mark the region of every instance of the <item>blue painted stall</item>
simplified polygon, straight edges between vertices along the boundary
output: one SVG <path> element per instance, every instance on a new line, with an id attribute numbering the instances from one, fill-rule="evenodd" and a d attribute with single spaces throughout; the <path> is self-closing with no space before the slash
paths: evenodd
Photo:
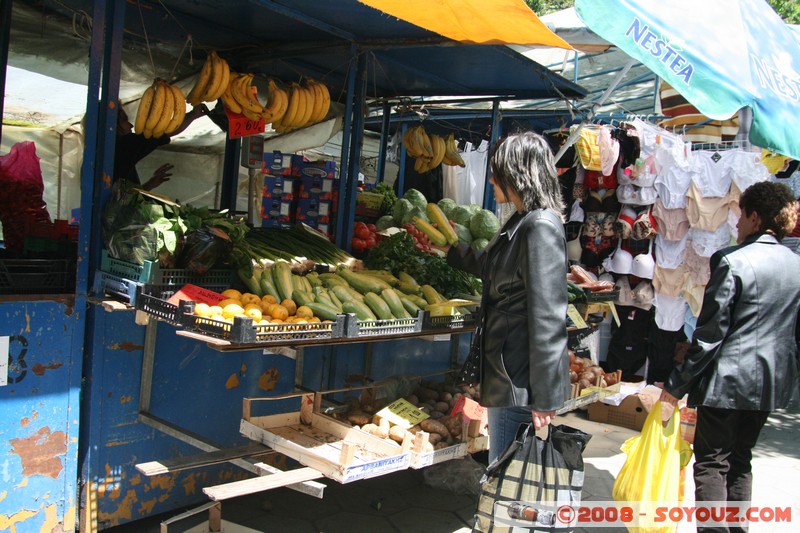
<path id="1" fill-rule="evenodd" d="M 0 481 L 0 531 L 24 532 L 41 531 L 73 531 L 78 507 L 77 481 L 78 477 L 79 403 L 81 387 L 82 359 L 71 352 L 71 342 L 77 319 L 71 298 L 65 297 L 56 301 L 36 300 L 17 302 L 0 302 L 0 345 L 9 344 L 7 365 L 0 364 Z"/>

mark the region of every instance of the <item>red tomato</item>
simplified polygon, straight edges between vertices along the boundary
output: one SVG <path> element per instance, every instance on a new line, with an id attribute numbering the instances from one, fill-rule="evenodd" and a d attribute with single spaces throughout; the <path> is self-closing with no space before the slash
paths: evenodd
<path id="1" fill-rule="evenodd" d="M 367 250 L 372 248 L 375 247 L 376 243 L 376 238 L 372 235 L 365 240 Z"/>
<path id="2" fill-rule="evenodd" d="M 369 231 L 373 233 L 377 232 L 377 228 L 376 228 L 375 224 L 369 223 L 370 224 L 366 224 L 366 226 L 369 230 Z"/>
<path id="3" fill-rule="evenodd" d="M 354 235 L 359 238 L 362 239 L 366 239 L 370 237 L 371 233 L 365 224 L 364 226 L 354 228 Z"/>
<path id="4" fill-rule="evenodd" d="M 357 237 L 353 237 L 351 241 L 351 247 L 354 252 L 363 252 L 366 248 L 366 242 L 364 239 Z"/>

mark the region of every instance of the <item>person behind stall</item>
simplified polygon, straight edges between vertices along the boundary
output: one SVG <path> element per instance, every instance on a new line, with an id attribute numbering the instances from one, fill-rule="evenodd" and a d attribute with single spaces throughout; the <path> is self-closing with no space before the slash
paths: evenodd
<path id="1" fill-rule="evenodd" d="M 483 252 L 475 252 L 464 246 L 448 248 L 447 263 L 481 277 L 484 286 L 481 308 L 481 403 L 488 408 L 490 440 L 489 461 L 494 461 L 515 438 L 520 424 L 532 422 L 536 429 L 546 426 L 569 397 L 566 316 L 568 302 L 565 278 L 567 270 L 566 243 L 563 222 L 564 204 L 551 150 L 543 137 L 531 131 L 508 136 L 497 143 L 491 154 L 491 182 L 497 203 L 511 202 L 516 210 Z"/>
<path id="2" fill-rule="evenodd" d="M 167 162 L 156 169 L 152 177 L 143 183 L 141 182 L 136 168 L 136 164 L 156 149 L 169 143 L 172 137 L 182 132 L 195 120 L 209 111 L 204 104 L 192 108 L 192 109 L 186 116 L 181 125 L 171 133 L 155 138 L 146 138 L 143 134 L 133 132 L 133 126 L 122 106 L 118 106 L 117 123 L 117 133 L 115 150 L 114 173 L 114 181 L 125 180 L 132 186 L 147 190 L 151 190 L 168 181 L 173 165 Z"/>
<path id="3" fill-rule="evenodd" d="M 798 404 L 798 382 L 796 328 L 800 306 L 800 276 L 787 274 L 800 272 L 800 257 L 778 243 L 795 226 L 798 215 L 795 200 L 790 189 L 784 185 L 772 182 L 760 182 L 746 189 L 740 197 L 741 216 L 738 223 L 738 245 L 719 250 L 711 258 L 711 278 L 705 290 L 703 303 L 691 345 L 682 364 L 673 370 L 664 386 L 660 399 L 673 405 L 688 392 L 688 406 L 697 408 L 696 434 L 694 438 L 696 502 L 709 501 L 750 502 L 752 489 L 751 452 L 771 411 Z"/>
<path id="4" fill-rule="evenodd" d="M 797 202 L 798 216 L 798 220 L 793 230 L 789 233 L 782 239 L 781 243 L 797 254 L 800 254 L 800 199 L 799 197 Z"/>

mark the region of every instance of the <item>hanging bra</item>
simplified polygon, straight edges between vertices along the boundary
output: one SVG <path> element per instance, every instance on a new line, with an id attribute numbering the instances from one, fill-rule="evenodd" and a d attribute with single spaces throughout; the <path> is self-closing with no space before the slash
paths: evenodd
<path id="1" fill-rule="evenodd" d="M 650 207 L 637 215 L 632 228 L 632 237 L 637 240 L 651 239 L 656 236 L 658 229 L 656 221 L 652 215 Z"/>
<path id="2" fill-rule="evenodd" d="M 615 303 L 625 306 L 634 306 L 648 311 L 652 308 L 654 293 L 652 285 L 648 282 L 643 280 L 638 283 L 634 289 L 631 289 L 628 276 L 620 276 L 615 285 L 615 289 L 619 291 L 619 296 Z"/>
<path id="3" fill-rule="evenodd" d="M 601 171 L 595 171 L 586 169 L 584 177 L 584 182 L 585 187 L 592 190 L 603 189 L 614 189 L 618 186 L 616 175 L 613 171 L 608 175 L 603 175 Z"/>
<path id="4" fill-rule="evenodd" d="M 643 279 L 651 279 L 654 277 L 655 267 L 655 261 L 652 254 L 652 238 L 650 241 L 650 246 L 647 253 L 638 255 L 633 258 L 631 269 L 631 274 Z"/>
<path id="5" fill-rule="evenodd" d="M 631 253 L 621 247 L 621 240 L 617 243 L 617 247 L 613 254 L 602 262 L 603 267 L 608 271 L 618 274 L 632 274 L 633 257 Z"/>
<path id="6" fill-rule="evenodd" d="M 620 185 L 617 189 L 617 197 L 621 204 L 646 205 L 652 205 L 656 200 L 658 195 L 656 189 L 653 187 L 640 187 L 631 184 L 627 185 Z"/>
<path id="7" fill-rule="evenodd" d="M 615 213 L 619 211 L 620 205 L 616 197 L 616 193 L 615 189 L 607 189 L 601 193 L 602 190 L 591 190 L 582 204 L 584 211 L 589 212 L 594 212 Z"/>
<path id="8" fill-rule="evenodd" d="M 580 201 L 574 200 L 572 205 L 568 222 L 583 222 L 585 219 L 584 211 L 581 207 Z"/>
<path id="9" fill-rule="evenodd" d="M 615 230 L 618 237 L 622 239 L 627 239 L 631 237 L 633 227 L 636 217 L 636 212 L 630 206 L 624 206 L 620 212 L 615 223 Z"/>
<path id="10" fill-rule="evenodd" d="M 578 233 L 575 239 L 569 240 L 566 243 L 566 248 L 567 256 L 569 260 L 575 262 L 579 262 L 581 258 L 582 252 L 581 242 L 581 238 L 583 227 L 581 224 Z"/>

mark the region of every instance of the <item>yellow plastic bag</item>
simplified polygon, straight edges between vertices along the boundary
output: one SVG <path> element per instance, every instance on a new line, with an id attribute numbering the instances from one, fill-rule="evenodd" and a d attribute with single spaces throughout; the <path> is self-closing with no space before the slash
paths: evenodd
<path id="1" fill-rule="evenodd" d="M 654 405 L 645 422 L 641 434 L 625 441 L 621 447 L 627 458 L 613 486 L 613 500 L 620 502 L 640 502 L 638 517 L 655 517 L 655 508 L 667 502 L 677 502 L 683 499 L 682 469 L 688 465 L 692 454 L 689 444 L 681 437 L 678 410 L 675 409 L 666 427 L 662 424 L 662 410 L 660 401 Z M 660 527 L 627 527 L 630 532 L 667 533 L 675 531 L 675 526 Z"/>

